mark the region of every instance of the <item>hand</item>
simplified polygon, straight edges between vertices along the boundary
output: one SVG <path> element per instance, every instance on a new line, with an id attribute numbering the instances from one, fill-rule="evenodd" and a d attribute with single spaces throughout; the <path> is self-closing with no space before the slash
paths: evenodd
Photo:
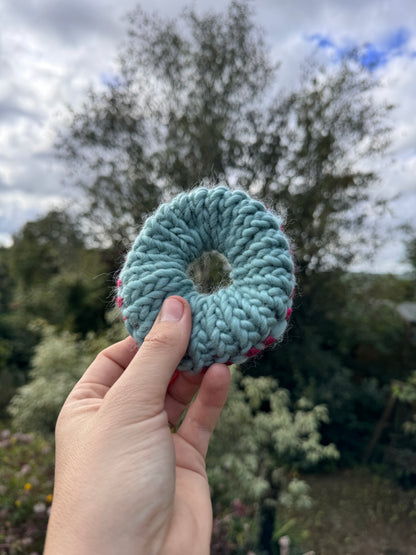
<path id="1" fill-rule="evenodd" d="M 194 554 L 208 554 L 212 529 L 212 509 L 205 465 L 205 458 L 209 441 L 227 397 L 229 382 L 229 369 L 223 364 L 213 364 L 204 375 L 193 376 L 182 372 L 171 382 L 172 376 L 187 347 L 191 329 L 191 313 L 188 303 L 180 297 L 171 297 L 166 300 L 152 329 L 139 349 L 132 338 L 127 338 L 101 352 L 68 396 L 59 416 L 56 429 L 56 452 L 55 487 L 44 555 L 65 555 Z M 170 425 L 177 426 L 184 411 L 200 389 L 176 434 L 170 432 Z"/>

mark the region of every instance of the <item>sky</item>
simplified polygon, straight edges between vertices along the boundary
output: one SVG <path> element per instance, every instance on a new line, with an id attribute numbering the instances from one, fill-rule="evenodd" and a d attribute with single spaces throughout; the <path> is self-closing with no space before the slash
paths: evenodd
<path id="1" fill-rule="evenodd" d="M 60 206 L 79 191 L 69 191 L 63 184 L 66 168 L 62 161 L 57 160 L 53 146 L 57 130 L 67 117 L 67 106 L 80 106 L 89 86 L 100 87 L 116 70 L 115 63 L 117 52 L 125 36 L 126 14 L 139 4 L 146 11 L 176 17 L 189 2 L 182 0 L 59 0 L 0 0 L 0 244 L 10 245 L 13 234 L 27 221 L 42 216 L 49 210 Z M 298 83 L 301 66 L 313 54 L 325 63 L 334 64 L 347 52 L 355 47 L 365 45 L 360 62 L 378 76 L 383 86 L 379 96 L 395 106 L 391 117 L 393 125 L 392 146 L 376 168 L 382 178 L 372 193 L 389 199 L 388 210 L 382 217 L 375 212 L 372 216 L 383 235 L 383 244 L 372 263 L 361 259 L 353 268 L 358 271 L 406 272 L 402 237 L 391 230 L 401 224 L 416 222 L 416 2 L 408 0 L 252 0 L 255 20 L 262 28 L 273 59 L 280 62 L 279 84 L 287 90 Z M 224 9 L 224 0 L 195 0 L 192 4 L 197 11 Z"/>

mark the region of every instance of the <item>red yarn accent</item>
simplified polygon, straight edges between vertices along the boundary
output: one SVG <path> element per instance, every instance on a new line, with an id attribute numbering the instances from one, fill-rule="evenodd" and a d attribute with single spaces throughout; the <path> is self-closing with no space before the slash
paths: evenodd
<path id="1" fill-rule="evenodd" d="M 123 321 L 126 321 L 127 319 L 127 317 L 125 316 L 123 316 Z"/>
<path id="2" fill-rule="evenodd" d="M 123 304 L 123 298 L 119 297 L 117 297 L 116 301 L 119 309 L 120 308 L 121 308 Z"/>
<path id="3" fill-rule="evenodd" d="M 288 308 L 287 311 L 286 315 L 286 319 L 287 321 L 290 317 L 292 313 L 292 309 L 290 308 Z"/>
<path id="4" fill-rule="evenodd" d="M 251 347 L 249 351 L 247 352 L 245 356 L 250 357 L 256 356 L 257 354 L 261 352 L 261 350 L 254 347 Z"/>
<path id="5" fill-rule="evenodd" d="M 232 361 L 228 360 L 224 363 L 228 366 L 229 366 L 233 364 Z"/>
<path id="6" fill-rule="evenodd" d="M 122 285 L 122 281 L 123 280 L 119 279 L 117 281 L 117 286 L 119 289 Z"/>
<path id="7" fill-rule="evenodd" d="M 269 336 L 263 341 L 265 342 L 263 342 L 266 347 L 270 345 L 275 342 L 275 338 L 271 336 Z"/>

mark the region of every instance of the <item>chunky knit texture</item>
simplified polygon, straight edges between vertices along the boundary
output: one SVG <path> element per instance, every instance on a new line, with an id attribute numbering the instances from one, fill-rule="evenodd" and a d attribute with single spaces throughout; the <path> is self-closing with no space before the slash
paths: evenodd
<path id="1" fill-rule="evenodd" d="M 188 349 L 178 368 L 196 373 L 216 362 L 241 363 L 249 357 L 254 356 L 281 336 L 286 328 L 291 309 L 295 283 L 293 262 L 290 255 L 288 242 L 281 227 L 280 219 L 242 191 L 232 191 L 223 186 L 212 189 L 198 188 L 187 194 L 181 193 L 171 203 L 161 205 L 153 215 L 148 218 L 127 257 L 119 276 L 117 303 L 122 312 L 128 331 L 140 345 L 151 328 L 165 298 L 172 295 L 180 295 L 190 303 L 193 320 L 191 337 Z M 223 253 L 231 266 L 231 285 L 210 294 L 202 294 L 197 291 L 194 283 L 187 275 L 189 264 L 206 252 L 214 250 Z"/>

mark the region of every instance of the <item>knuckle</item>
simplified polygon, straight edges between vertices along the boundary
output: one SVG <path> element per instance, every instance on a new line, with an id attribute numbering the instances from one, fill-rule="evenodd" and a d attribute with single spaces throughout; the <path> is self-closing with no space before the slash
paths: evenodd
<path id="1" fill-rule="evenodd" d="M 170 349 L 178 345 L 178 339 L 165 331 L 161 330 L 156 330 L 150 332 L 145 338 L 143 343 L 149 346 L 153 346 L 156 348 L 160 347 L 164 349 L 168 348 Z"/>

